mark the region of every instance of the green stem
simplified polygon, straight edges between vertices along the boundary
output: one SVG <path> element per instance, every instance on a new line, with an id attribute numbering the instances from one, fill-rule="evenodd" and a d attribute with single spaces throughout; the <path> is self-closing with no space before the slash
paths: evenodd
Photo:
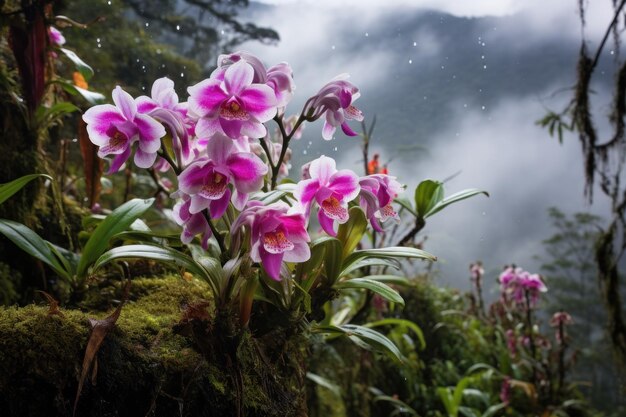
<path id="1" fill-rule="evenodd" d="M 202 212 L 212 232 L 212 233 L 218 244 L 221 252 L 222 254 L 226 253 L 226 249 L 223 237 L 219 234 L 219 232 L 213 223 L 211 218 L 208 213 L 207 210 L 203 210 Z"/>

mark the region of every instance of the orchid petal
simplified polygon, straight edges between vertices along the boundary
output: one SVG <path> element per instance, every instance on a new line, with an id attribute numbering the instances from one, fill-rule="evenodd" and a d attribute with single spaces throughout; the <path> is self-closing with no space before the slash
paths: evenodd
<path id="1" fill-rule="evenodd" d="M 209 205 L 209 211 L 211 219 L 218 219 L 223 216 L 224 213 L 228 207 L 231 195 L 231 191 L 227 188 L 224 193 L 224 194 L 221 198 L 216 200 L 212 200 Z"/>
<path id="2" fill-rule="evenodd" d="M 166 134 L 165 128 L 160 123 L 150 116 L 142 114 L 138 114 L 134 120 L 139 131 L 139 146 L 144 152 L 151 153 L 155 153 L 160 149 L 161 145 L 160 139 Z"/>
<path id="3" fill-rule="evenodd" d="M 207 154 L 210 159 L 214 161 L 215 164 L 221 166 L 225 165 L 228 158 L 232 151 L 233 147 L 233 141 L 229 138 L 221 134 L 217 134 L 208 141 L 207 148 Z"/>
<path id="4" fill-rule="evenodd" d="M 110 137 L 107 133 L 112 123 L 123 123 L 125 120 L 119 110 L 115 106 L 108 104 L 93 106 L 85 112 L 82 117 L 87 124 L 88 135 L 91 142 L 98 146 L 102 146 L 110 141 Z"/>
<path id="5" fill-rule="evenodd" d="M 329 180 L 328 187 L 336 193 L 341 195 L 343 201 L 351 201 L 358 195 L 360 188 L 358 178 L 355 173 L 349 170 L 341 170 L 334 173 Z"/>
<path id="6" fill-rule="evenodd" d="M 107 173 L 108 174 L 112 174 L 118 171 L 119 171 L 120 167 L 127 161 L 131 154 L 131 149 L 129 146 L 125 151 L 114 158 L 111 162 L 111 164 Z"/>
<path id="7" fill-rule="evenodd" d="M 198 122 L 195 127 L 195 133 L 198 138 L 210 138 L 217 133 L 221 133 L 222 129 L 218 118 L 211 119 L 207 118 L 201 118 Z"/>
<path id="8" fill-rule="evenodd" d="M 336 166 L 336 162 L 331 158 L 322 155 L 321 157 L 311 162 L 309 170 L 311 177 L 319 179 L 320 184 L 325 185 L 330 181 L 331 176 L 337 172 Z"/>
<path id="9" fill-rule="evenodd" d="M 259 251 L 260 256 L 262 265 L 264 269 L 271 278 L 278 281 L 280 280 L 280 270 L 282 262 L 283 254 L 271 254 L 261 247 Z"/>
<path id="10" fill-rule="evenodd" d="M 277 104 L 275 92 L 271 87 L 261 84 L 252 85 L 244 89 L 238 96 L 243 104 L 246 111 L 260 122 L 265 122 L 271 120 L 276 115 L 277 109 Z"/>
<path id="11" fill-rule="evenodd" d="M 240 134 L 248 137 L 257 139 L 265 137 L 267 133 L 266 127 L 261 123 L 251 121 L 247 121 L 242 123 Z"/>
<path id="12" fill-rule="evenodd" d="M 149 168 L 153 166 L 157 156 L 156 152 L 152 153 L 143 151 L 141 147 L 136 150 L 135 154 L 134 159 L 135 164 L 140 168 L 144 168 L 145 169 Z"/>
<path id="13" fill-rule="evenodd" d="M 285 252 L 283 260 L 286 262 L 304 262 L 310 259 L 311 254 L 310 249 L 307 243 L 303 242 L 297 242 L 299 243 L 294 242 L 294 246 L 292 250 Z"/>
<path id="14" fill-rule="evenodd" d="M 116 86 L 112 93 L 112 97 L 115 104 L 117 108 L 119 108 L 123 116 L 128 120 L 133 121 L 137 112 L 137 106 L 134 100 L 130 94 L 126 92 L 120 87 Z"/>
<path id="15" fill-rule="evenodd" d="M 201 117 L 213 117 L 218 113 L 223 102 L 229 98 L 228 94 L 224 92 L 220 86 L 220 80 L 208 79 L 188 88 L 188 92 L 190 96 L 188 102 L 189 110 Z"/>
<path id="16" fill-rule="evenodd" d="M 240 152 L 232 154 L 228 157 L 227 165 L 232 173 L 235 186 L 237 190 L 246 193 L 257 191 L 263 186 L 263 177 L 268 171 L 266 164 L 258 157 L 251 153 Z"/>
<path id="17" fill-rule="evenodd" d="M 245 88 L 251 85 L 254 75 L 254 70 L 252 66 L 243 60 L 241 60 L 228 67 L 224 75 L 224 83 L 226 90 L 232 95 L 238 95 Z"/>
<path id="18" fill-rule="evenodd" d="M 329 235 L 333 237 L 334 237 L 338 234 L 334 231 L 333 225 L 334 227 L 334 221 L 325 214 L 323 210 L 320 209 L 318 213 L 318 220 L 323 230 Z"/>

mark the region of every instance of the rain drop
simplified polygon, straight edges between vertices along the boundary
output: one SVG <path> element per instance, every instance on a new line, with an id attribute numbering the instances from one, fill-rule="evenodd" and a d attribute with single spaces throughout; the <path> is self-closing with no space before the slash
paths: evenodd
<path id="1" fill-rule="evenodd" d="M 481 105 L 481 109 L 484 110 L 487 108 L 483 105 L 482 107 Z"/>
<path id="2" fill-rule="evenodd" d="M 338 149 L 338 147 L 334 147 L 334 148 L 335 153 Z"/>
<path id="3" fill-rule="evenodd" d="M 484 61 L 485 57 L 484 54 L 483 56 L 482 54 L 481 59 L 483 59 Z"/>
<path id="4" fill-rule="evenodd" d="M 149 27 L 149 23 L 147 21 L 145 24 L 145 27 Z"/>
<path id="5" fill-rule="evenodd" d="M 410 64 L 412 64 L 413 60 L 412 62 L 412 59 L 409 59 L 408 62 Z"/>
<path id="6" fill-rule="evenodd" d="M 610 53 L 610 55 L 614 55 L 614 50 L 611 50 Z"/>
<path id="7" fill-rule="evenodd" d="M 369 33 L 367 32 L 365 32 L 365 37 L 369 37 Z"/>
<path id="8" fill-rule="evenodd" d="M 468 108 L 466 107 L 469 105 L 465 104 L 463 106 L 464 108 Z"/>
<path id="9" fill-rule="evenodd" d="M 100 43 L 100 38 L 98 38 L 96 39 L 97 43 Z"/>
<path id="10" fill-rule="evenodd" d="M 442 65 L 441 68 L 442 70 L 445 69 L 445 66 Z"/>
<path id="11" fill-rule="evenodd" d="M 483 69 L 487 69 L 487 65 L 483 65 Z"/>
<path id="12" fill-rule="evenodd" d="M 224 35 L 225 31 L 224 33 L 224 30 L 221 30 L 221 34 Z"/>
<path id="13" fill-rule="evenodd" d="M 180 75 L 181 78 L 184 77 L 184 73 L 181 72 Z"/>
<path id="14" fill-rule="evenodd" d="M 176 30 L 179 31 L 180 29 L 180 25 L 176 25 Z"/>
<path id="15" fill-rule="evenodd" d="M 72 141 L 73 142 L 75 143 L 79 140 L 77 138 L 73 138 Z"/>
<path id="16" fill-rule="evenodd" d="M 303 155 L 307 155 L 307 150 L 303 150 Z"/>
<path id="17" fill-rule="evenodd" d="M 481 46 L 484 46 L 482 47 L 486 46 L 485 42 L 482 42 Z"/>
<path id="18" fill-rule="evenodd" d="M 107 1 L 107 3 L 109 6 L 113 3 L 111 1 Z"/>
<path id="19" fill-rule="evenodd" d="M 414 47 L 417 46 L 417 42 L 413 42 L 413 45 Z"/>
<path id="20" fill-rule="evenodd" d="M 336 46 L 335 48 L 335 45 L 332 45 L 331 48 L 333 50 L 335 50 Z"/>

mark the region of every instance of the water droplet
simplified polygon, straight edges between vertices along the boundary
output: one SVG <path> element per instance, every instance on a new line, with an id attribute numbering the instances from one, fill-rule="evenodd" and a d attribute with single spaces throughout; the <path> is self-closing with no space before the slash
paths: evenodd
<path id="1" fill-rule="evenodd" d="M 145 65 L 143 65 L 142 68 L 144 71 L 146 69 Z"/>
<path id="2" fill-rule="evenodd" d="M 424 100 L 427 100 L 427 96 L 424 96 Z"/>
<path id="3" fill-rule="evenodd" d="M 482 107 L 481 105 L 481 109 L 484 110 L 487 108 L 483 105 Z"/>
<path id="4" fill-rule="evenodd" d="M 136 62 L 139 63 L 140 61 L 139 57 L 138 59 L 137 57 Z"/>
<path id="5" fill-rule="evenodd" d="M 311 140 L 310 142 L 309 140 L 308 145 L 311 146 L 313 142 Z"/>
<path id="6" fill-rule="evenodd" d="M 487 69 L 487 65 L 483 65 L 483 69 Z"/>
<path id="7" fill-rule="evenodd" d="M 369 37 L 369 33 L 367 32 L 365 32 L 365 37 Z"/>
<path id="8" fill-rule="evenodd" d="M 441 68 L 442 70 L 445 69 L 445 66 L 442 65 Z"/>
<path id="9" fill-rule="evenodd" d="M 335 45 L 332 45 L 331 48 L 333 50 L 337 49 L 336 48 Z"/>
<path id="10" fill-rule="evenodd" d="M 483 211 L 482 214 L 484 217 L 486 214 L 486 212 Z"/>
<path id="11" fill-rule="evenodd" d="M 221 30 L 221 34 L 224 35 L 225 31 L 224 33 L 224 30 Z"/>
<path id="12" fill-rule="evenodd" d="M 149 27 L 149 23 L 147 21 L 145 24 L 145 27 Z"/>
<path id="13" fill-rule="evenodd" d="M 101 48 L 101 44 L 99 42 L 97 45 L 98 48 Z"/>
<path id="14" fill-rule="evenodd" d="M 184 73 L 181 72 L 180 75 L 181 78 L 184 77 Z"/>
<path id="15" fill-rule="evenodd" d="M 96 39 L 97 43 L 100 43 L 100 38 L 98 38 Z"/>
<path id="16" fill-rule="evenodd" d="M 466 107 L 469 105 L 465 104 L 463 106 L 464 108 L 468 108 Z"/>
<path id="17" fill-rule="evenodd" d="M 303 155 L 307 155 L 307 150 L 303 150 Z"/>
<path id="18" fill-rule="evenodd" d="M 413 45 L 414 47 L 417 46 L 417 42 L 413 42 Z"/>
<path id="19" fill-rule="evenodd" d="M 181 30 L 180 29 L 180 25 L 177 25 L 176 28 L 177 31 Z"/>
<path id="20" fill-rule="evenodd" d="M 72 141 L 73 142 L 75 143 L 79 140 L 77 138 L 73 138 Z"/>
<path id="21" fill-rule="evenodd" d="M 614 55 L 614 50 L 611 50 L 610 53 L 610 55 Z"/>
<path id="22" fill-rule="evenodd" d="M 481 59 L 484 60 L 485 58 L 484 54 L 483 56 L 482 54 Z"/>
<path id="23" fill-rule="evenodd" d="M 485 42 L 482 42 L 481 46 L 484 46 L 482 47 L 486 46 Z"/>
<path id="24" fill-rule="evenodd" d="M 412 59 L 409 59 L 408 62 L 410 64 L 412 64 L 413 60 L 412 62 Z"/>
<path id="25" fill-rule="evenodd" d="M 107 1 L 107 4 L 110 5 L 113 3 L 111 1 Z"/>
<path id="26" fill-rule="evenodd" d="M 338 149 L 338 147 L 335 146 L 334 149 L 335 153 Z"/>

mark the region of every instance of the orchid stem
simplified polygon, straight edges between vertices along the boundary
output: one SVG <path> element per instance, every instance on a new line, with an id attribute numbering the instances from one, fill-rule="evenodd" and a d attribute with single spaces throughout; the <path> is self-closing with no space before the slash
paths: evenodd
<path id="1" fill-rule="evenodd" d="M 275 165 L 272 166 L 272 176 L 271 189 L 273 190 L 276 188 L 279 171 L 282 164 L 288 148 L 290 141 L 295 133 L 298 129 L 301 124 L 307 119 L 303 112 L 299 117 L 294 126 L 288 135 L 283 124 L 283 120 L 282 116 L 275 116 L 274 119 L 278 126 L 281 134 L 283 138 L 282 146 L 280 155 Z"/>
<path id="2" fill-rule="evenodd" d="M 219 232 L 216 227 L 213 223 L 211 218 L 206 210 L 203 210 L 203 214 L 212 232 L 212 233 L 216 240 L 222 254 L 226 253 L 226 249 L 223 237 L 219 234 Z"/>
<path id="3" fill-rule="evenodd" d="M 176 163 L 169 155 L 165 150 L 161 149 L 158 153 L 159 156 L 166 160 L 173 170 L 177 176 L 183 171 L 178 167 Z"/>

